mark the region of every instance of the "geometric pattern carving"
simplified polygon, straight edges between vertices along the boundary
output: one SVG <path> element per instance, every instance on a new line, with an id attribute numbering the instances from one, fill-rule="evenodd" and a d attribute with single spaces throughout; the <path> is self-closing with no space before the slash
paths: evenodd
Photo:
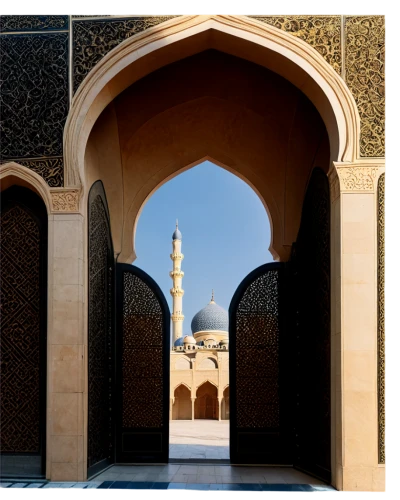
<path id="1" fill-rule="evenodd" d="M 89 304 L 88 327 L 88 434 L 88 468 L 103 460 L 111 457 L 111 442 L 110 387 L 109 378 L 111 373 L 109 364 L 111 357 L 112 348 L 111 344 L 112 340 L 111 301 L 110 290 L 112 275 L 112 264 L 110 260 L 112 253 L 109 236 L 110 232 L 108 217 L 101 196 L 97 195 L 90 203 L 89 212 Z"/>
<path id="2" fill-rule="evenodd" d="M 69 26 L 69 16 L 57 15 L 6 15 L 0 17 L 0 32 L 18 32 L 41 31 L 67 30 Z"/>
<path id="3" fill-rule="evenodd" d="M 295 15 L 291 16 L 248 16 L 283 30 L 303 40 L 308 43 L 319 52 L 338 74 L 341 74 L 342 65 L 341 44 L 341 16 L 320 16 Z"/>
<path id="4" fill-rule="evenodd" d="M 378 451 L 379 463 L 385 464 L 385 318 L 384 314 L 385 308 L 385 294 L 384 290 L 385 284 L 385 264 L 384 260 L 385 256 L 385 231 L 384 208 L 385 182 L 385 174 L 382 174 L 378 181 L 378 251 L 378 340 L 377 344 L 378 348 L 378 437 Z"/>
<path id="5" fill-rule="evenodd" d="M 378 167 L 371 167 L 338 167 L 337 171 L 340 181 L 342 191 L 374 191 L 374 179 L 376 178 L 378 171 Z"/>
<path id="6" fill-rule="evenodd" d="M 15 162 L 30 169 L 42 177 L 50 187 L 63 187 L 63 157 L 58 157 L 56 158 L 42 158 L 29 160 L 25 160 L 13 159 Z M 0 163 L 6 163 L 12 160 L 4 160 Z"/>
<path id="7" fill-rule="evenodd" d="M 123 293 L 122 372 L 122 428 L 159 428 L 163 426 L 164 405 L 163 392 L 164 383 L 163 378 L 164 365 L 163 360 L 163 341 L 164 333 L 163 312 L 156 296 L 149 286 L 137 276 L 129 272 L 123 272 Z"/>
<path id="8" fill-rule="evenodd" d="M 331 473 L 331 458 L 330 454 L 331 426 L 330 394 L 331 390 L 330 358 L 331 354 L 330 341 L 330 202 L 328 177 L 321 169 L 317 168 L 313 170 L 304 200 L 300 227 L 291 264 L 293 280 L 291 288 L 293 304 L 293 342 L 295 366 L 294 374 L 295 412 L 294 420 L 295 424 L 296 463 L 311 472 L 329 481 Z"/>
<path id="9" fill-rule="evenodd" d="M 69 107 L 68 74 L 68 33 L 48 33 L 46 34 L 35 34 L 1 35 L 0 40 L 0 55 L 2 63 L 2 77 L 0 97 L 1 117 L 0 127 L 1 141 L 1 150 L 0 155 L 2 159 L 33 159 L 46 157 L 62 156 L 63 130 Z"/>
<path id="10" fill-rule="evenodd" d="M 248 287 L 243 295 L 237 308 L 236 317 L 236 334 L 237 352 L 236 356 L 237 388 L 237 426 L 244 428 L 279 428 L 279 335 L 278 312 L 278 284 L 279 274 L 277 270 L 270 270 L 253 281 Z M 257 378 L 253 378 L 256 373 Z"/>
<path id="11" fill-rule="evenodd" d="M 346 49 L 345 62 L 345 68 L 346 82 L 353 95 L 358 107 L 361 122 L 360 153 L 361 157 L 383 157 L 385 153 L 385 81 L 384 73 L 385 63 L 385 35 L 384 16 L 345 16 L 345 45 Z"/>
<path id="12" fill-rule="evenodd" d="M 40 362 L 40 337 L 41 331 L 40 312 L 40 262 L 41 234 L 37 221 L 26 209 L 17 204 L 1 212 L 1 319 L 2 317 L 0 350 L 1 362 L 1 419 L 0 448 L 1 452 L 27 453 L 40 453 Z"/>
<path id="13" fill-rule="evenodd" d="M 130 37 L 151 27 L 155 26 L 176 16 L 157 16 L 141 17 L 124 18 L 119 20 L 112 19 L 73 21 L 73 91 L 75 93 L 81 83 L 90 71 L 105 55 L 122 42 Z"/>

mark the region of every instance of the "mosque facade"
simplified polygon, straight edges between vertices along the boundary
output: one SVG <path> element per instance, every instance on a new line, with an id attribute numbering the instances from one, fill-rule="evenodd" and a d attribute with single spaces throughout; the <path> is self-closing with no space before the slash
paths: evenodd
<path id="1" fill-rule="evenodd" d="M 182 287 L 183 272 L 181 266 L 184 256 L 181 251 L 182 247 L 182 235 L 177 225 L 172 237 L 172 254 L 173 270 L 169 273 L 173 281 L 173 286 L 170 291 L 173 301 L 173 309 L 171 317 L 173 342 L 170 357 L 170 419 L 177 420 L 211 419 L 222 420 L 229 420 L 229 338 L 228 329 L 229 325 L 228 312 L 215 302 L 213 290 L 210 302 L 194 316 L 191 322 L 191 335 L 183 335 L 183 300 L 184 291 Z"/>

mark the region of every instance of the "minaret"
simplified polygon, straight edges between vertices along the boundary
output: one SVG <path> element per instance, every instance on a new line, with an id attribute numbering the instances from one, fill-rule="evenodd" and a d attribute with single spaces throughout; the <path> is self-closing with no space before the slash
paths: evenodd
<path id="1" fill-rule="evenodd" d="M 173 324 L 173 343 L 183 335 L 183 324 L 184 316 L 182 313 L 182 299 L 184 292 L 182 288 L 182 280 L 184 273 L 181 269 L 181 263 L 185 255 L 181 254 L 182 235 L 178 228 L 178 221 L 176 221 L 176 228 L 172 237 L 172 253 L 170 256 L 173 262 L 173 270 L 169 273 L 173 281 L 173 287 L 170 291 L 173 298 L 173 311 L 171 317 Z"/>

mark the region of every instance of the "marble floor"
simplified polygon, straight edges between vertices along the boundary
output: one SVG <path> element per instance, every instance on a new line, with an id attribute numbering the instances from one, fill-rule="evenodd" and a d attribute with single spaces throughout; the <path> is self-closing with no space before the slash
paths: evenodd
<path id="1" fill-rule="evenodd" d="M 96 476 L 90 481 L 77 483 L 71 482 L 50 482 L 4 481 L 0 486 L 8 488 L 75 488 L 124 489 L 182 489 L 205 490 L 268 491 L 337 491 L 330 486 L 306 474 L 289 467 L 232 466 L 222 463 L 201 463 L 206 460 L 229 460 L 229 421 L 196 420 L 194 421 L 170 421 L 170 458 L 180 462 L 166 465 L 114 465 Z M 184 460 L 200 460 L 200 463 L 190 463 Z"/>
<path id="2" fill-rule="evenodd" d="M 282 467 L 236 466 L 224 465 L 167 464 L 169 465 L 139 465 L 135 466 L 125 465 L 114 465 L 94 478 L 96 482 L 103 481 L 162 482 L 208 484 L 251 483 L 282 484 L 300 484 L 323 485 L 326 484 L 306 474 L 292 468 Z"/>
<path id="3" fill-rule="evenodd" d="M 170 459 L 192 459 L 229 460 L 229 421 L 205 420 L 172 420 L 170 423 Z"/>

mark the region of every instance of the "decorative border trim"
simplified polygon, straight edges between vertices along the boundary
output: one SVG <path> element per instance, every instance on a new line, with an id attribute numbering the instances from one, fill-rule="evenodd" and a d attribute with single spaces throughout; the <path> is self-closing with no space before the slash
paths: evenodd
<path id="1" fill-rule="evenodd" d="M 79 212 L 79 189 L 68 189 L 60 188 L 50 190 L 52 207 L 52 212 L 58 212 L 56 213 L 64 212 L 73 213 Z"/>
<path id="2" fill-rule="evenodd" d="M 385 231 L 384 208 L 385 182 L 385 173 L 380 175 L 378 182 L 377 211 L 377 252 L 378 256 L 377 269 L 377 282 L 378 288 L 377 292 L 378 304 L 378 323 L 377 340 L 378 362 L 378 379 L 377 383 L 378 393 L 378 462 L 385 465 L 385 317 L 384 313 L 385 299 L 384 289 L 385 281 L 385 264 L 384 260 L 385 256 Z"/>

